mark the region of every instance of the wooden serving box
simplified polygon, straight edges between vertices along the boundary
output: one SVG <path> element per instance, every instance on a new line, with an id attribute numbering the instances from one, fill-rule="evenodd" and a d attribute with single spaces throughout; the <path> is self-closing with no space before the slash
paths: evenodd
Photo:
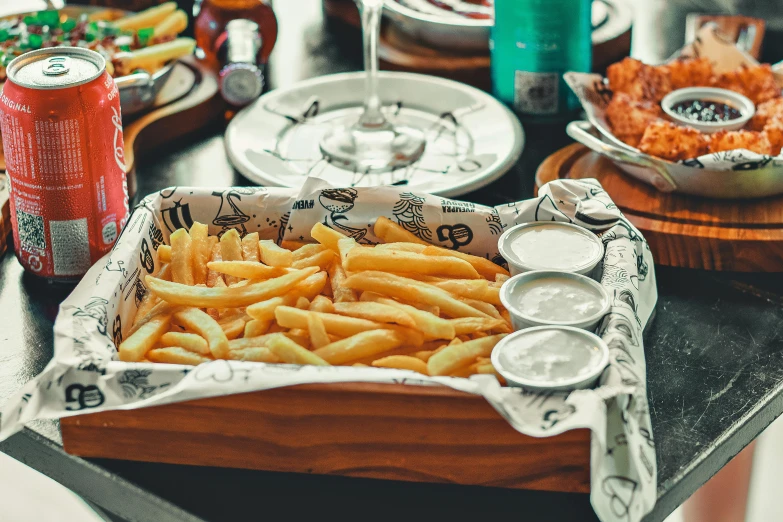
<path id="1" fill-rule="evenodd" d="M 301 385 L 132 410 L 96 413 L 60 419 L 64 449 L 73 455 L 142 461 L 400 480 L 567 492 L 588 492 L 590 483 L 590 430 L 582 429 L 543 439 L 519 434 L 482 397 L 444 388 L 396 384 L 342 383 Z"/>

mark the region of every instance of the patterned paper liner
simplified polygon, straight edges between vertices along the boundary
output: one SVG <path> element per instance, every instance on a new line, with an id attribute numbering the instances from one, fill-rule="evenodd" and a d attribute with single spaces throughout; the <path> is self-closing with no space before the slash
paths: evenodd
<path id="1" fill-rule="evenodd" d="M 624 143 L 614 136 L 605 114 L 607 106 L 612 99 L 613 93 L 601 75 L 589 73 L 568 72 L 563 76 L 566 82 L 578 97 L 589 120 L 605 140 L 625 150 L 650 158 L 652 157 Z M 742 65 L 759 65 L 754 58 L 737 48 L 735 44 L 721 38 L 709 24 L 700 30 L 695 40 L 678 51 L 673 58 L 680 57 L 707 57 L 712 63 L 715 71 L 719 73 L 733 70 Z M 746 149 L 737 149 L 708 154 L 678 162 L 685 166 L 702 169 L 736 171 L 754 170 L 772 167 L 783 168 L 783 154 L 776 156 L 762 155 Z M 663 163 L 672 163 L 665 160 L 653 158 Z M 776 75 L 779 85 L 782 79 Z"/>
<path id="2" fill-rule="evenodd" d="M 334 188 L 318 178 L 310 178 L 298 192 L 292 189 L 256 188 L 211 189 L 175 187 L 146 197 L 136 209 L 112 252 L 90 269 L 73 293 L 62 303 L 55 325 L 55 356 L 43 372 L 6 403 L 0 411 L 0 441 L 36 418 L 55 418 L 114 409 L 132 409 L 199 398 L 247 392 L 304 383 L 349 382 L 382 382 L 412 385 L 441 385 L 483 396 L 516 430 L 541 438 L 577 428 L 589 428 L 593 431 L 591 463 L 592 503 L 601 521 L 639 520 L 653 507 L 656 496 L 656 460 L 648 409 L 642 333 L 658 298 L 651 252 L 642 236 L 622 215 L 596 180 L 558 180 L 543 187 L 538 198 L 492 208 L 408 191 L 396 187 Z M 309 231 L 319 221 L 366 244 L 376 242 L 371 228 L 377 216 L 386 215 L 422 239 L 501 262 L 496 241 L 505 228 L 529 221 L 568 221 L 600 233 L 606 248 L 601 282 L 612 296 L 612 307 L 597 331 L 611 348 L 610 364 L 596 389 L 562 393 L 533 393 L 500 385 L 493 376 L 483 375 L 470 378 L 428 377 L 411 371 L 371 368 L 299 366 L 216 360 L 196 367 L 117 361 L 115 347 L 127 332 L 145 289 L 144 278 L 158 266 L 157 250 L 174 230 L 197 221 L 210 224 L 210 234 L 220 234 L 234 227 L 241 233 L 258 231 L 260 238 L 310 240 Z"/>

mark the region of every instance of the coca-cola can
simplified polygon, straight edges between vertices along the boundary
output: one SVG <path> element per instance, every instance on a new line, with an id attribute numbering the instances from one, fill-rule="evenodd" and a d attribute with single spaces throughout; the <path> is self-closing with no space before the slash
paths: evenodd
<path id="1" fill-rule="evenodd" d="M 129 212 L 119 94 L 113 79 L 106 71 L 104 58 L 96 52 L 82 48 L 58 47 L 29 52 L 14 59 L 7 67 L 7 79 L 0 97 L 0 121 L 7 173 L 10 181 L 10 208 L 16 256 L 26 270 L 47 279 L 67 281 L 79 279 L 91 265 L 111 249 L 127 219 Z"/>

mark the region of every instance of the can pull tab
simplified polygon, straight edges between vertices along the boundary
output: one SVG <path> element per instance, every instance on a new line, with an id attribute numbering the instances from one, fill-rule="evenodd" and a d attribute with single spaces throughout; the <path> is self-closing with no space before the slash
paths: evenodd
<path id="1" fill-rule="evenodd" d="M 45 60 L 43 63 L 43 74 L 49 76 L 56 76 L 64 74 L 70 70 L 71 60 L 69 57 L 63 56 L 55 56 Z"/>

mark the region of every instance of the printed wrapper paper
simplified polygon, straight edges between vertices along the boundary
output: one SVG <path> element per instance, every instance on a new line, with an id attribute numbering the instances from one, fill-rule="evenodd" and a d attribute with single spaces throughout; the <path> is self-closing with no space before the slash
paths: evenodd
<path id="1" fill-rule="evenodd" d="M 578 97 L 590 123 L 598 130 L 606 141 L 622 149 L 651 158 L 639 150 L 624 143 L 613 135 L 606 116 L 606 109 L 614 94 L 602 76 L 597 74 L 568 72 L 563 76 L 566 82 Z M 705 57 L 711 60 L 716 73 L 732 71 L 742 65 L 759 65 L 756 60 L 736 47 L 735 43 L 724 40 L 718 35 L 713 27 L 708 25 L 700 30 L 695 40 L 678 51 L 673 58 L 680 57 Z M 682 161 L 683 165 L 696 168 L 715 170 L 754 170 L 764 168 L 783 168 L 783 154 L 775 157 L 760 154 L 744 149 L 717 152 Z M 783 85 L 783 77 L 775 75 L 779 85 Z M 663 163 L 672 163 L 665 160 L 652 158 Z"/>
<path id="2" fill-rule="evenodd" d="M 539 438 L 582 427 L 593 431 L 591 464 L 592 504 L 602 521 L 638 520 L 653 507 L 656 496 L 656 461 L 648 411 L 642 332 L 658 300 L 651 251 L 638 231 L 628 223 L 596 180 L 555 181 L 542 188 L 538 198 L 491 208 L 390 187 L 364 188 L 333 188 L 318 178 L 310 178 L 298 192 L 292 189 L 256 188 L 207 189 L 176 187 L 146 197 L 136 209 L 112 252 L 90 269 L 71 295 L 62 304 L 55 325 L 55 356 L 46 369 L 1 408 L 0 441 L 36 418 L 55 418 L 114 409 L 131 409 L 199 398 L 254 391 L 297 384 L 360 381 L 444 386 L 482 396 L 518 431 Z M 494 376 L 481 375 L 470 378 L 430 377 L 404 370 L 370 368 L 301 366 L 217 360 L 194 367 L 161 364 L 120 362 L 115 348 L 127 333 L 145 289 L 145 277 L 159 266 L 157 251 L 175 229 L 197 222 L 208 223 L 212 235 L 234 228 L 243 234 L 257 231 L 262 239 L 311 241 L 309 230 L 319 221 L 363 243 L 377 242 L 372 229 L 377 216 L 385 215 L 426 241 L 501 262 L 496 243 L 503 230 L 520 223 L 541 220 L 571 222 L 600 233 L 606 247 L 602 282 L 613 300 L 611 309 L 598 330 L 611 349 L 610 367 L 602 375 L 598 389 L 563 393 L 533 393 L 499 385 Z"/>

